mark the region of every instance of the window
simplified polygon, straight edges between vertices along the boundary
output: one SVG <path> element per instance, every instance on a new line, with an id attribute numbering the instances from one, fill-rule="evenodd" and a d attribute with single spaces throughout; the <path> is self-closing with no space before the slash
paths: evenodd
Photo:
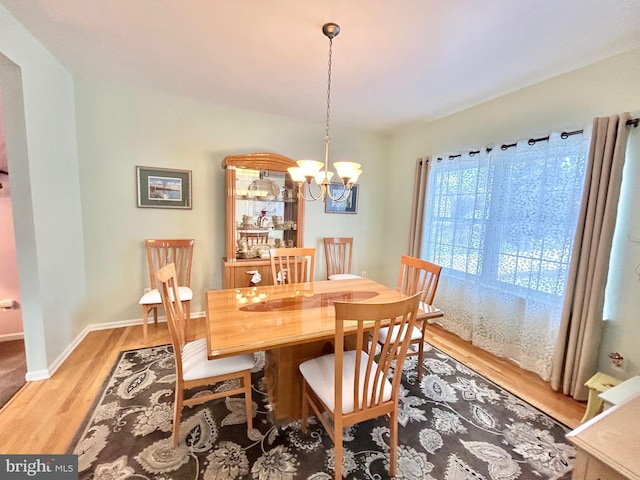
<path id="1" fill-rule="evenodd" d="M 421 257 L 443 266 L 435 302 L 445 313 L 442 322 L 445 328 L 497 355 L 517 360 L 525 368 L 533 371 L 548 380 L 558 329 L 570 259 L 581 204 L 589 144 L 589 134 L 574 134 L 562 139 L 559 133 L 541 141 L 526 141 L 481 152 L 433 159 L 430 167 L 426 198 L 422 252 Z"/>
<path id="2" fill-rule="evenodd" d="M 478 280 L 499 289 L 515 292 L 522 290 L 559 296 L 563 293 L 583 187 L 588 146 L 580 135 L 565 139 L 558 139 L 556 143 L 536 142 L 533 146 L 525 143 L 504 150 L 499 148 L 481 154 L 439 159 L 432 164 L 427 195 L 423 256 L 448 269 L 450 275 L 462 274 L 476 276 Z"/>

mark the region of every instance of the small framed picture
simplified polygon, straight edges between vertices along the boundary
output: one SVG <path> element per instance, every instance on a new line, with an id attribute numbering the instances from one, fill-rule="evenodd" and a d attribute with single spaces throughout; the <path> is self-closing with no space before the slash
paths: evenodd
<path id="1" fill-rule="evenodd" d="M 191 170 L 184 170 L 137 166 L 136 168 L 137 186 L 137 206 L 143 208 L 166 208 L 191 209 L 192 205 Z"/>
<path id="2" fill-rule="evenodd" d="M 346 199 L 340 201 L 332 200 L 331 198 L 327 198 L 325 204 L 325 213 L 332 213 L 355 214 L 357 213 L 358 198 L 358 185 L 354 184 L 351 189 L 351 191 Z M 329 187 L 331 195 L 335 198 L 340 196 L 344 190 L 345 187 L 341 184 L 331 184 Z"/>

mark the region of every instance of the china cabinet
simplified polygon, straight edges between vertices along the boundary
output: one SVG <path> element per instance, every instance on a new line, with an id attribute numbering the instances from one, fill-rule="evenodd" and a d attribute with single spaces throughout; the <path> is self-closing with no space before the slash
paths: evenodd
<path id="1" fill-rule="evenodd" d="M 274 153 L 250 153 L 225 157 L 221 166 L 226 170 L 226 249 L 223 264 L 224 277 L 223 288 L 239 288 L 254 285 L 272 285 L 268 248 L 291 247 L 303 247 L 304 201 L 298 199 L 297 188 L 286 169 L 297 165 L 294 160 Z"/>

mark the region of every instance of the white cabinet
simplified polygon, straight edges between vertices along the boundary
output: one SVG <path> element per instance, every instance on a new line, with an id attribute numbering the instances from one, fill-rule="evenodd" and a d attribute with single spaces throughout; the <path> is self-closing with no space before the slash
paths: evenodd
<path id="1" fill-rule="evenodd" d="M 577 449 L 576 459 L 573 471 L 572 480 L 640 480 L 640 396 L 636 396 L 604 412 L 567 434 L 567 438 Z"/>
<path id="2" fill-rule="evenodd" d="M 599 398 L 603 401 L 605 410 L 622 403 L 633 396 L 640 394 L 640 376 L 636 376 L 624 381 L 604 392 L 599 394 Z"/>

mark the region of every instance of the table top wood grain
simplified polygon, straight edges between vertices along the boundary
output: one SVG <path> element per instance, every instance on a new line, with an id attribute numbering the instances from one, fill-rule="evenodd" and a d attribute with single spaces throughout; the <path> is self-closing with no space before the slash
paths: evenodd
<path id="1" fill-rule="evenodd" d="M 207 339 L 210 358 L 267 350 L 333 338 L 335 329 L 335 301 L 352 301 L 385 302 L 402 299 L 404 295 L 391 288 L 367 278 L 358 278 L 349 280 L 323 281 L 285 285 L 275 285 L 237 289 L 213 290 L 206 292 Z M 443 315 L 442 311 L 430 305 L 422 305 L 419 319 L 435 318 Z"/>

